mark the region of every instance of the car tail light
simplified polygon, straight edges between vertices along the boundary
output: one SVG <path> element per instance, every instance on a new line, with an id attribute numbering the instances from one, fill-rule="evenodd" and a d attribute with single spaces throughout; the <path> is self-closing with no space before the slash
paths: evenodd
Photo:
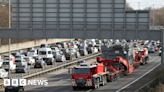
<path id="1" fill-rule="evenodd" d="M 53 62 L 53 60 L 50 61 Z"/>
<path id="2" fill-rule="evenodd" d="M 36 65 L 36 63 L 33 64 Z"/>
<path id="3" fill-rule="evenodd" d="M 22 69 L 25 70 L 25 68 Z"/>
<path id="4" fill-rule="evenodd" d="M 42 65 L 42 63 L 39 64 Z"/>

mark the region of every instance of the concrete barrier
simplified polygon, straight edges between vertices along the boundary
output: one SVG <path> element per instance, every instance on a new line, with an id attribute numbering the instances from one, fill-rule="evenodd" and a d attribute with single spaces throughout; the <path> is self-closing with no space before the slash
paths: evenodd
<path id="1" fill-rule="evenodd" d="M 13 44 L 11 44 L 10 49 L 12 51 L 19 50 L 20 49 L 24 49 L 29 47 L 33 47 L 40 46 L 40 44 L 50 44 L 58 42 L 67 41 L 70 39 L 46 39 L 48 40 L 44 39 L 38 39 L 40 40 L 36 40 L 25 42 Z M 2 45 L 0 49 L 1 53 L 4 53 L 8 52 L 8 46 L 10 45 Z"/>

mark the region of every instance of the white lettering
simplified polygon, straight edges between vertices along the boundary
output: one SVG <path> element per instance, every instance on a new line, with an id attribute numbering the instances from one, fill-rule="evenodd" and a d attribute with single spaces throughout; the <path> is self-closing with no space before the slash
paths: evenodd
<path id="1" fill-rule="evenodd" d="M 48 85 L 48 80 L 44 80 L 44 85 Z"/>
<path id="2" fill-rule="evenodd" d="M 33 85 L 37 85 L 37 81 L 35 80 L 33 80 Z"/>
<path id="3" fill-rule="evenodd" d="M 33 81 L 32 80 L 28 80 L 28 85 L 33 85 Z"/>
<path id="4" fill-rule="evenodd" d="M 38 80 L 38 85 L 43 85 L 44 81 L 42 80 Z"/>

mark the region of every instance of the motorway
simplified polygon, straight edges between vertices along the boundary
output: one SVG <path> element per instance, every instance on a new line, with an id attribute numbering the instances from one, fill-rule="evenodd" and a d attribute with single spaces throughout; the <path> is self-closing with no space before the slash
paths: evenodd
<path id="1" fill-rule="evenodd" d="M 56 72 L 51 73 L 38 78 L 36 79 L 47 79 L 49 84 L 50 85 L 44 86 L 29 86 L 29 85 L 25 87 L 25 91 L 28 92 L 87 92 L 85 91 L 92 92 L 90 91 L 97 92 L 119 92 L 119 90 L 130 83 L 134 82 L 133 81 L 146 73 L 154 67 L 160 64 L 161 58 L 160 60 L 160 56 L 158 56 L 158 53 L 154 53 L 156 54 L 150 54 L 149 53 L 150 59 L 147 65 L 141 66 L 137 69 L 131 74 L 122 78 L 118 79 L 117 81 L 111 82 L 110 82 L 106 85 L 99 88 L 95 90 L 85 89 L 80 89 L 76 91 L 73 91 L 71 85 L 71 75 L 69 74 L 67 69 L 62 69 Z M 132 89 L 128 91 L 131 92 L 135 91 Z M 95 59 L 93 59 L 89 61 L 95 61 Z M 145 84 L 140 84 L 143 85 Z M 3 92 L 2 90 L 1 92 Z"/>

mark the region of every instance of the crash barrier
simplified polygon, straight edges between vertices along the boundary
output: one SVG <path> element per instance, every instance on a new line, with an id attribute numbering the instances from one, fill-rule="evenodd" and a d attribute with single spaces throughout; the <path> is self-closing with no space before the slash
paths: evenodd
<path id="1" fill-rule="evenodd" d="M 133 92 L 149 92 L 150 90 L 150 88 L 156 88 L 160 83 L 164 84 L 164 76 L 163 75 L 159 75 L 161 76 L 158 76 L 143 86 L 135 91 Z"/>
<path id="2" fill-rule="evenodd" d="M 10 51 L 12 51 L 24 49 L 31 47 L 36 47 L 41 45 L 42 44 L 52 44 L 58 42 L 62 42 L 70 40 L 68 39 L 39 39 L 41 40 L 36 40 L 30 41 L 19 43 L 11 44 L 10 47 Z M 8 46 L 10 45 L 3 45 L 0 47 L 0 51 L 3 55 L 3 53 L 7 53 L 8 51 Z"/>
<path id="3" fill-rule="evenodd" d="M 97 52 L 99 53 L 94 53 L 90 55 L 84 56 L 82 56 L 73 60 L 68 61 L 65 63 L 61 65 L 57 66 L 55 65 L 57 64 L 46 67 L 48 68 L 43 69 L 43 68 L 33 72 L 29 72 L 21 75 L 16 75 L 9 77 L 12 78 L 21 77 L 25 79 L 30 79 L 42 76 L 43 75 L 47 74 L 51 72 L 58 71 L 59 70 L 67 67 L 73 65 L 79 60 L 88 60 L 98 56 L 101 55 L 101 52 Z M 2 81 L 0 84 L 0 87 L 1 89 L 4 88 L 3 83 Z"/>

